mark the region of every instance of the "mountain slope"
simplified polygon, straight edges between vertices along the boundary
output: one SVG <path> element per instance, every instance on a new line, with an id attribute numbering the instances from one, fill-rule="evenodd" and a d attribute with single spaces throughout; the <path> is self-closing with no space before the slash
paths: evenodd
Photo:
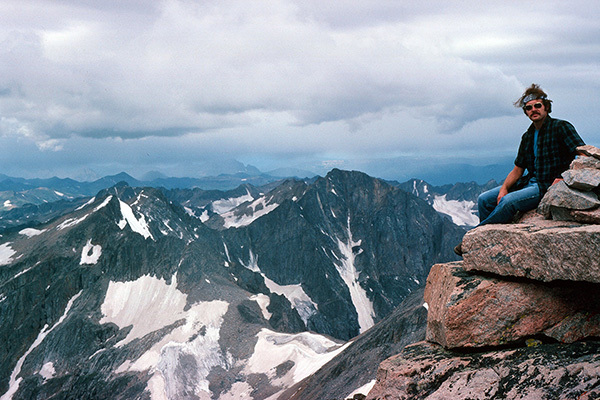
<path id="1" fill-rule="evenodd" d="M 427 311 L 423 304 L 423 288 L 411 294 L 386 318 L 367 332 L 354 339 L 346 349 L 322 367 L 315 373 L 296 385 L 285 391 L 280 398 L 292 400 L 333 399 L 342 399 L 351 398 L 353 393 L 367 394 L 375 382 L 378 366 L 385 359 L 400 352 L 405 346 L 425 339 Z"/>

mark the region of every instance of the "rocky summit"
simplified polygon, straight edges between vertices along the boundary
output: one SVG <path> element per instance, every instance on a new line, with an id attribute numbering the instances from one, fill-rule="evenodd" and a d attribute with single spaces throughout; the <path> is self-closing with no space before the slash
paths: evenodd
<path id="1" fill-rule="evenodd" d="M 591 146 L 578 148 L 581 154 L 563 175 L 564 180 L 550 188 L 537 209 L 524 215 L 514 223 L 482 226 L 469 231 L 462 240 L 463 261 L 433 265 L 427 280 L 424 299 L 428 307 L 426 341 L 407 347 L 399 354 L 388 359 L 380 365 L 377 381 L 367 399 L 599 399 L 600 394 L 600 299 L 597 294 L 600 290 L 600 226 L 594 217 L 598 211 L 600 150 Z"/>

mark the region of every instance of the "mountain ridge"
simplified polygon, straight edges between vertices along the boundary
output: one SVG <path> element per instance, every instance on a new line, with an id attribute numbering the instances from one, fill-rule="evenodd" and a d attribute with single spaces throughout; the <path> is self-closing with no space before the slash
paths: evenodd
<path id="1" fill-rule="evenodd" d="M 27 180 L 22 178 L 13 178 L 0 174 L 0 230 L 26 223 L 32 225 L 45 221 L 71 209 L 68 205 L 70 201 L 80 207 L 82 197 L 90 198 L 99 192 L 120 182 L 124 182 L 133 187 L 158 187 L 167 190 L 177 202 L 183 196 L 197 197 L 196 188 L 204 191 L 201 196 L 208 199 L 212 195 L 217 197 L 222 196 L 222 192 L 231 193 L 243 190 L 244 187 L 251 192 L 269 190 L 287 180 L 303 182 L 309 184 L 318 180 L 318 176 L 308 179 L 265 177 L 264 175 L 250 179 L 244 175 L 238 176 L 224 175 L 220 177 L 203 178 L 199 180 L 192 178 L 158 178 L 151 182 L 140 181 L 123 172 L 116 175 L 107 176 L 91 182 L 80 182 L 69 179 L 56 178 Z M 477 223 L 475 204 L 477 195 L 495 184 L 494 180 L 483 186 L 474 182 L 440 186 L 433 186 L 422 180 L 412 179 L 406 182 L 387 181 L 391 186 L 396 186 L 425 200 L 439 212 L 448 216 L 458 225 L 468 227 Z M 209 219 L 212 210 L 206 210 Z M 216 226 L 221 222 L 217 219 Z M 195 211 L 205 212 L 199 209 Z"/>

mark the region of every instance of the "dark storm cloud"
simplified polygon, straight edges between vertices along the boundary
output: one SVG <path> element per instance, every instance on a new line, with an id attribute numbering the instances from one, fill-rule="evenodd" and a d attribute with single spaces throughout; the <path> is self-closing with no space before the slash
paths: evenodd
<path id="1" fill-rule="evenodd" d="M 568 106 L 573 100 L 595 102 L 598 94 L 588 88 L 599 88 L 598 60 L 600 38 L 594 3 L 550 1 L 541 6 L 532 3 L 459 1 L 403 2 L 386 0 L 325 2 L 319 1 L 203 1 L 181 0 L 116 2 L 7 0 L 0 5 L 0 135 L 6 143 L 35 143 L 38 149 L 37 162 L 60 163 L 60 154 L 77 146 L 98 146 L 111 154 L 110 146 L 125 146 L 118 138 L 144 147 L 157 138 L 170 138 L 172 147 L 191 146 L 197 152 L 223 153 L 233 158 L 278 159 L 282 155 L 297 154 L 301 158 L 330 156 L 379 158 L 424 151 L 428 154 L 455 152 L 474 154 L 493 149 L 510 153 L 527 121 L 511 104 L 528 84 L 535 81 L 567 105 L 561 108 L 584 126 L 595 126 L 598 116 Z M 594 131 L 581 133 L 591 143 L 599 139 Z"/>

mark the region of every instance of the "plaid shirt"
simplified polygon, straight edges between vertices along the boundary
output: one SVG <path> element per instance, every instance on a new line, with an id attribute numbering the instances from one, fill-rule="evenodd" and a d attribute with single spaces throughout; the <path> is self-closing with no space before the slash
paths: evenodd
<path id="1" fill-rule="evenodd" d="M 538 134 L 538 143 L 537 160 L 534 156 L 533 147 L 535 128 L 533 124 L 529 127 L 527 131 L 523 134 L 515 163 L 516 166 L 527 169 L 528 173 L 523 179 L 524 183 L 529 181 L 532 177 L 536 177 L 544 193 L 553 182 L 555 178 L 560 178 L 562 173 L 569 168 L 571 161 L 575 158 L 576 152 L 576 148 L 585 144 L 571 123 L 547 116 Z"/>

